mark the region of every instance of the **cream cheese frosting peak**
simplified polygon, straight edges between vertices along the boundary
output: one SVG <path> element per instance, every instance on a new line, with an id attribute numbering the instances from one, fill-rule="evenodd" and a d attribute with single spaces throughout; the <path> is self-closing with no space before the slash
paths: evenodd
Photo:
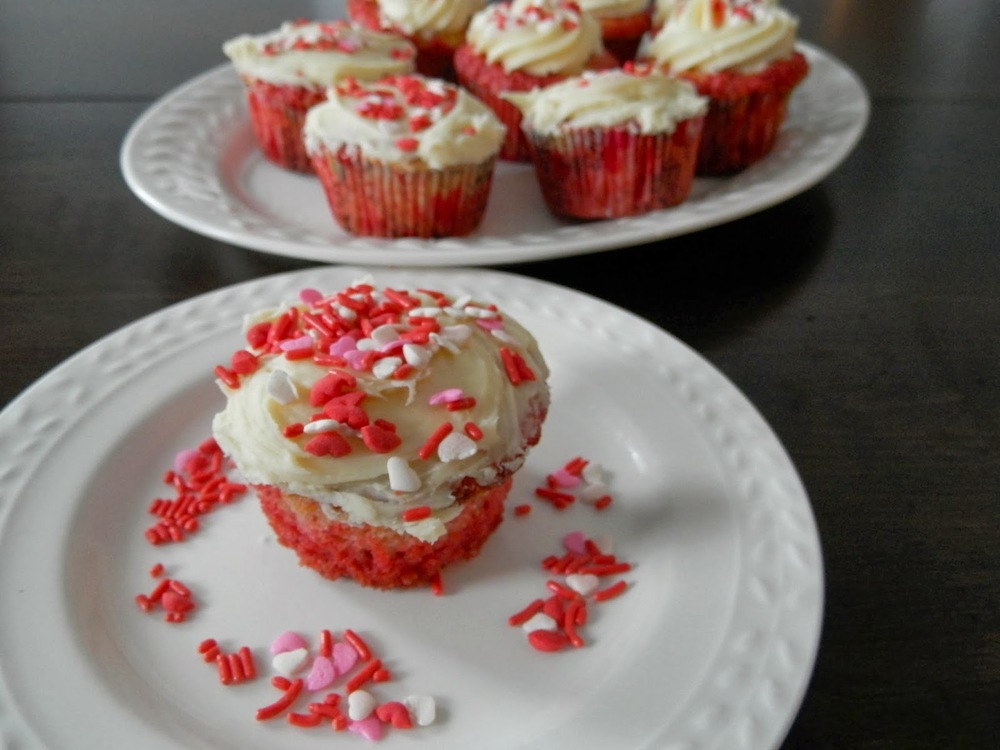
<path id="1" fill-rule="evenodd" d="M 754 73 L 776 60 L 785 59 L 793 53 L 799 22 L 774 0 L 673 0 L 666 9 L 662 28 L 651 38 L 645 39 L 638 55 L 652 59 L 676 72 L 689 71 L 714 72 L 728 70 L 744 73 Z"/>
<path id="2" fill-rule="evenodd" d="M 409 34 L 419 36 L 431 36 L 439 34 L 451 34 L 463 32 L 473 15 L 485 6 L 487 0 L 378 0 L 380 20 L 385 24 Z"/>
<path id="3" fill-rule="evenodd" d="M 319 87 L 329 86 L 346 77 L 368 80 L 390 74 L 408 73 L 414 69 L 416 50 L 412 43 L 396 34 L 369 30 L 343 20 L 329 22 L 287 21 L 277 29 L 260 35 L 240 35 L 224 43 L 223 50 L 241 75 L 271 83 Z"/>

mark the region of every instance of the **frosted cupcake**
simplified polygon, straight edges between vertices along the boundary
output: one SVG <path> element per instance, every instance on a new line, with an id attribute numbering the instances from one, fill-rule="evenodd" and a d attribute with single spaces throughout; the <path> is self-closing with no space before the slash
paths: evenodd
<path id="1" fill-rule="evenodd" d="M 418 51 L 417 60 L 417 72 L 432 77 L 439 77 L 454 80 L 453 53 L 464 40 L 466 29 L 472 16 L 486 5 L 486 0 L 347 0 L 347 12 L 350 18 L 370 28 L 389 30 L 405 36 L 415 44 Z"/>
<path id="2" fill-rule="evenodd" d="M 579 0 L 580 7 L 594 17 L 600 25 L 604 47 L 622 62 L 634 59 L 641 38 L 651 29 L 652 13 L 649 0 Z"/>
<path id="3" fill-rule="evenodd" d="M 508 96 L 525 113 L 522 126 L 532 146 L 533 159 L 542 194 L 550 210 L 560 216 L 589 219 L 629 216 L 676 205 L 686 198 L 691 188 L 707 101 L 687 82 L 629 64 L 622 69 L 588 73 L 527 93 Z"/>
<path id="4" fill-rule="evenodd" d="M 345 77 L 361 80 L 373 80 L 385 75 L 412 72 L 417 51 L 411 43 L 395 34 L 376 32 L 339 20 L 327 23 L 304 21 L 285 22 L 279 29 L 260 35 L 242 35 L 225 42 L 222 50 L 229 57 L 244 83 L 254 134 L 261 150 L 270 161 L 288 169 L 305 172 L 311 171 L 311 164 L 303 146 L 302 127 L 306 111 L 324 99 L 327 88 Z"/>
<path id="5" fill-rule="evenodd" d="M 214 438 L 256 490 L 262 507 L 280 542 L 296 552 L 301 563 L 332 579 L 346 577 L 375 588 L 409 587 L 433 582 L 447 564 L 475 556 L 502 520 L 504 499 L 528 449 L 538 441 L 549 403 L 546 365 L 532 336 L 515 321 L 490 305 L 429 290 L 382 289 L 362 282 L 329 294 L 305 289 L 294 303 L 250 315 L 245 322 L 246 348 L 233 355 L 231 367 L 216 368 L 227 405 L 213 420 Z"/>
<path id="6" fill-rule="evenodd" d="M 798 21 L 773 0 L 675 0 L 669 9 L 662 27 L 653 37 L 645 39 L 637 55 L 654 62 L 668 72 L 692 82 L 711 102 L 704 129 L 697 170 L 699 174 L 716 175 L 739 172 L 771 152 L 786 114 L 787 101 L 793 89 L 801 82 L 808 72 L 807 60 L 795 47 Z"/>
<path id="7" fill-rule="evenodd" d="M 489 108 L 466 91 L 442 80 L 413 75 L 388 77 L 367 85 L 348 79 L 330 90 L 327 101 L 311 109 L 303 129 L 306 147 L 325 192 L 333 217 L 342 228 L 354 234 L 385 237 L 411 236 L 424 238 L 467 235 L 478 226 L 486 209 L 496 157 L 504 137 L 504 127 Z"/>
<path id="8" fill-rule="evenodd" d="M 455 67 L 459 82 L 492 108 L 507 127 L 507 135 L 500 153 L 501 159 L 530 161 L 530 153 L 520 126 L 521 112 L 501 95 L 506 92 L 527 91 L 554 83 L 587 70 L 616 67 L 619 62 L 603 47 L 599 23 L 571 0 L 514 0 L 492 4 L 472 18 L 466 36 L 466 42 L 455 52 Z"/>

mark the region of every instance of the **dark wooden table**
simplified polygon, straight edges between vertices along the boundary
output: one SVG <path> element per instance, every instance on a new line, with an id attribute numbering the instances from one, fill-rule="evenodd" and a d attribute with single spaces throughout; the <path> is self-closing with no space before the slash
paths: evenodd
<path id="1" fill-rule="evenodd" d="M 787 1 L 802 20 L 801 36 L 841 59 L 863 78 L 874 103 L 870 124 L 856 151 L 823 183 L 771 209 L 729 224 L 668 241 L 573 258 L 510 266 L 505 269 L 583 290 L 642 315 L 691 345 L 730 377 L 760 409 L 787 447 L 811 496 L 823 545 L 826 574 L 826 608 L 818 661 L 804 702 L 783 749 L 991 748 L 1000 746 L 1000 380 L 1000 136 L 1000 24 L 993 0 L 934 2 Z M 0 406 L 68 356 L 128 322 L 208 290 L 311 264 L 225 245 L 180 228 L 153 213 L 128 191 L 118 167 L 119 147 L 130 124 L 161 94 L 222 60 L 218 42 L 239 31 L 267 29 L 286 17 L 327 14 L 336 3 L 288 3 L 278 11 L 264 3 L 111 3 L 100 6 L 53 1 L 4 7 L 0 34 Z"/>

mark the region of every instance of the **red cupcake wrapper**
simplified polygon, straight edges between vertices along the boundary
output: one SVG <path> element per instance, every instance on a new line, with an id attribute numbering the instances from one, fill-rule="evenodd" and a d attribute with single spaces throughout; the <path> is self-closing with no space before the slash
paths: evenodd
<path id="1" fill-rule="evenodd" d="M 304 146 L 302 132 L 305 116 L 309 108 L 324 101 L 326 97 L 324 89 L 300 86 L 272 84 L 258 79 L 243 77 L 251 122 L 258 145 L 267 159 L 282 167 L 299 172 L 312 172 L 311 163 Z"/>
<path id="2" fill-rule="evenodd" d="M 808 63 L 801 53 L 796 52 L 788 59 L 774 62 L 759 73 L 749 75 L 727 72 L 709 74 L 683 73 L 678 76 L 691 82 L 702 95 L 710 98 L 698 161 L 697 175 L 724 175 L 741 171 L 767 155 L 773 148 L 787 112 L 787 101 L 792 91 L 808 73 Z"/>
<path id="3" fill-rule="evenodd" d="M 506 127 L 506 135 L 498 157 L 505 160 L 531 162 L 531 151 L 526 137 L 521 129 L 522 116 L 519 109 L 500 95 L 504 93 L 526 91 L 551 85 L 570 77 L 564 74 L 552 74 L 544 76 L 536 76 L 520 71 L 506 72 L 500 64 L 487 62 L 485 57 L 477 52 L 469 44 L 463 44 L 456 51 L 454 57 L 455 72 L 459 83 L 491 108 Z M 587 65 L 588 70 L 600 70 L 618 67 L 618 61 L 607 51 L 603 55 L 595 56 Z"/>
<path id="4" fill-rule="evenodd" d="M 427 238 L 467 235 L 478 226 L 484 215 L 492 181 L 494 158 L 478 164 L 461 165 L 440 169 L 385 163 L 367 158 L 356 148 L 342 147 L 333 151 L 324 148 L 313 157 L 313 167 L 320 180 L 333 216 L 342 229 L 357 235 L 385 237 L 416 237 Z"/>
<path id="5" fill-rule="evenodd" d="M 573 129 L 549 136 L 530 132 L 535 168 L 542 194 L 550 210 L 560 216 L 583 219 L 603 219 L 634 215 L 676 205 L 685 200 L 691 189 L 704 117 L 696 117 L 679 123 L 672 134 L 644 134 L 630 132 L 626 127 Z"/>

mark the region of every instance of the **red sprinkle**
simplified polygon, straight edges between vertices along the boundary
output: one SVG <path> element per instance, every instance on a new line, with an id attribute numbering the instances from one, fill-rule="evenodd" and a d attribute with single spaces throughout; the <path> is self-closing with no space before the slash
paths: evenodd
<path id="1" fill-rule="evenodd" d="M 519 517 L 524 516 L 530 513 L 532 509 L 530 505 L 526 504 L 519 504 L 514 507 L 514 514 Z"/>
<path id="2" fill-rule="evenodd" d="M 298 697 L 302 690 L 304 684 L 303 679 L 298 678 L 290 682 L 279 699 L 267 706 L 258 709 L 256 713 L 256 720 L 261 721 L 273 718 L 290 707 Z"/>
<path id="3" fill-rule="evenodd" d="M 539 651 L 548 652 L 554 652 L 562 649 L 571 642 L 563 632 L 547 630 L 534 630 L 528 634 L 528 641 L 532 647 Z"/>
<path id="4" fill-rule="evenodd" d="M 511 615 L 508 619 L 508 624 L 512 626 L 517 626 L 521 625 L 542 610 L 545 601 L 539 598 L 533 601 L 520 611 Z"/>
<path id="5" fill-rule="evenodd" d="M 464 426 L 464 431 L 470 439 L 477 441 L 483 438 L 483 434 L 480 428 L 473 422 L 467 422 Z"/>
<path id="6" fill-rule="evenodd" d="M 346 628 L 343 633 L 344 640 L 348 642 L 355 650 L 362 661 L 367 661 L 372 658 L 371 652 L 365 641 L 356 633 L 352 630 Z"/>
<path id="7" fill-rule="evenodd" d="M 440 425 L 428 438 L 418 452 L 419 459 L 426 460 L 431 456 L 445 437 L 453 431 L 453 424 L 446 422 Z"/>
<path id="8" fill-rule="evenodd" d="M 624 580 L 620 580 L 613 584 L 605 588 L 593 592 L 592 597 L 595 601 L 603 602 L 616 597 L 623 593 L 627 589 L 627 584 Z"/>
<path id="9" fill-rule="evenodd" d="M 430 517 L 432 512 L 430 507 L 425 505 L 405 509 L 401 515 L 402 520 L 406 522 L 412 522 L 422 520 Z"/>
<path id="10" fill-rule="evenodd" d="M 345 692 L 349 694 L 359 689 L 374 676 L 377 671 L 382 668 L 382 662 L 377 658 L 373 658 L 365 663 L 363 667 L 355 673 L 345 685 Z"/>

